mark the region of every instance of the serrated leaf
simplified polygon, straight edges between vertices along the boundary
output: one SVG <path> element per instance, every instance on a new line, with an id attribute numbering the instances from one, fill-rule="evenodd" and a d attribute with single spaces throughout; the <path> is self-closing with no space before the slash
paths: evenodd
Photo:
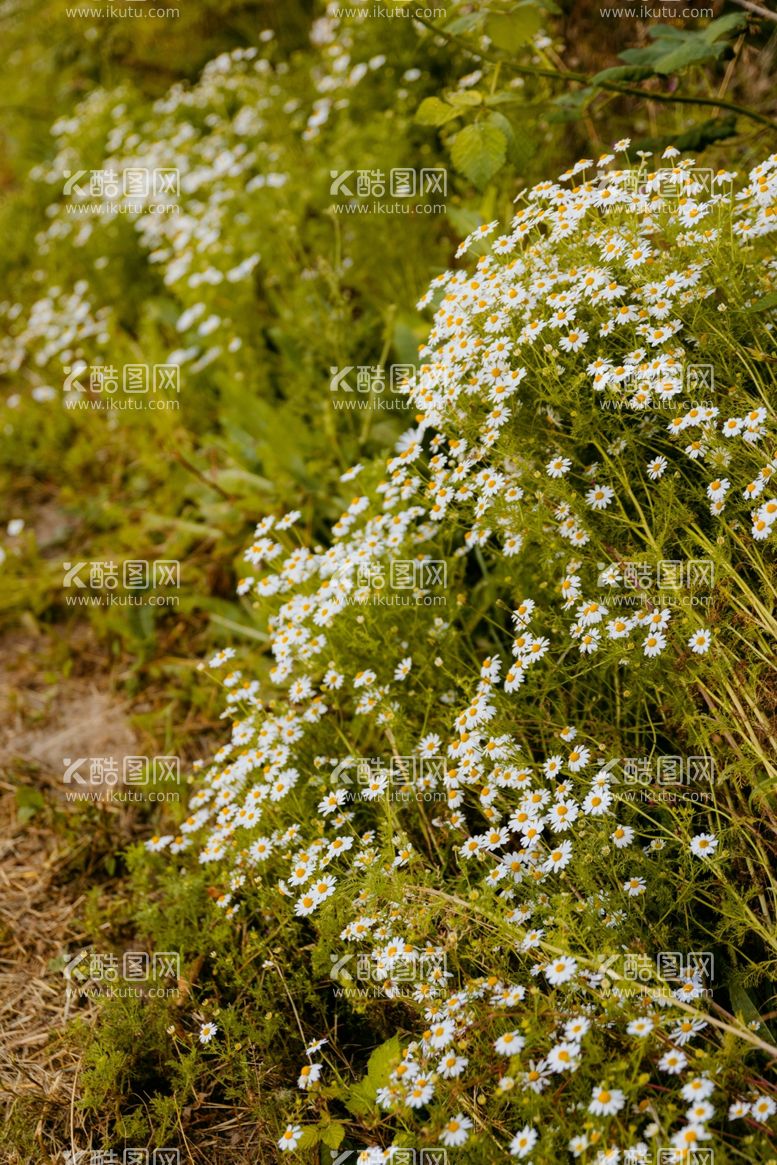
<path id="1" fill-rule="evenodd" d="M 471 180 L 479 189 L 483 189 L 491 178 L 504 164 L 507 151 L 507 140 L 501 130 L 489 122 L 480 122 L 465 127 L 457 133 L 450 144 L 452 161 L 457 170 Z"/>
<path id="2" fill-rule="evenodd" d="M 345 1136 L 345 1129 L 342 1124 L 332 1123 L 321 1129 L 320 1137 L 322 1142 L 328 1147 L 335 1150 L 338 1149 Z"/>
<path id="3" fill-rule="evenodd" d="M 521 134 L 520 138 L 516 136 L 512 123 L 501 113 L 495 111 L 489 116 L 489 121 L 493 124 L 504 134 L 507 144 L 507 160 L 520 172 L 527 164 L 537 149 L 536 144 L 525 131 Z"/>
<path id="4" fill-rule="evenodd" d="M 312 1147 L 319 1143 L 321 1138 L 319 1129 L 314 1126 L 306 1126 L 303 1130 L 298 1143 L 298 1148 L 302 1149 Z"/>
<path id="5" fill-rule="evenodd" d="M 739 14 L 731 14 L 711 23 L 707 28 L 696 31 L 681 30 L 670 26 L 658 25 L 652 31 L 653 43 L 643 48 L 625 50 L 619 54 L 620 59 L 634 66 L 651 67 L 657 75 L 666 75 L 681 71 L 690 65 L 715 60 L 722 56 L 729 47 L 728 42 L 723 38 L 742 27 L 746 18 Z"/>
<path id="6" fill-rule="evenodd" d="M 370 1112 L 375 1106 L 376 1087 L 370 1083 L 369 1078 L 364 1079 L 352 1085 L 344 1102 L 347 1109 L 356 1116 L 362 1116 Z"/>
<path id="7" fill-rule="evenodd" d="M 508 13 L 492 13 L 487 20 L 485 31 L 495 46 L 509 53 L 514 53 L 517 49 L 530 42 L 543 25 L 543 15 L 534 4 L 523 4 L 517 6 Z"/>
<path id="8" fill-rule="evenodd" d="M 424 99 L 415 114 L 415 122 L 420 125 L 440 127 L 460 115 L 460 111 L 436 97 L 432 96 Z"/>

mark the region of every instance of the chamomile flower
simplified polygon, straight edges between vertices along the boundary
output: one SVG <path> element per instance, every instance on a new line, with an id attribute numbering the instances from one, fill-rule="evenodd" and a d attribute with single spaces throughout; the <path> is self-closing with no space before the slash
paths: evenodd
<path id="1" fill-rule="evenodd" d="M 614 491 L 611 487 L 597 484 L 592 487 L 587 493 L 585 497 L 586 502 L 593 510 L 604 510 L 609 506 L 614 496 Z"/>
<path id="2" fill-rule="evenodd" d="M 495 1050 L 501 1055 L 509 1057 L 520 1052 L 525 1044 L 525 1038 L 517 1031 L 511 1031 L 499 1037 L 494 1043 Z"/>
<path id="3" fill-rule="evenodd" d="M 585 345 L 589 337 L 587 332 L 583 329 L 575 329 L 570 331 L 559 340 L 559 346 L 563 351 L 570 352 L 577 352 Z"/>
<path id="4" fill-rule="evenodd" d="M 687 1066 L 687 1058 L 683 1052 L 675 1049 L 671 1049 L 663 1055 L 658 1062 L 658 1069 L 672 1075 L 677 1075 Z"/>
<path id="5" fill-rule="evenodd" d="M 684 1099 L 689 1102 L 706 1099 L 711 1096 L 714 1091 L 715 1086 L 711 1080 L 704 1076 L 697 1076 L 686 1082 L 681 1089 L 681 1094 Z"/>
<path id="6" fill-rule="evenodd" d="M 448 1053 L 442 1058 L 437 1066 L 436 1070 L 438 1074 L 447 1079 L 454 1079 L 460 1076 L 468 1064 L 468 1059 L 454 1053 Z"/>
<path id="7" fill-rule="evenodd" d="M 289 1124 L 281 1136 L 278 1142 L 278 1147 L 283 1151 L 295 1151 L 302 1135 L 302 1126 Z"/>
<path id="8" fill-rule="evenodd" d="M 632 843 L 634 836 L 634 829 L 629 826 L 618 825 L 609 837 L 617 848 L 624 848 Z"/>
<path id="9" fill-rule="evenodd" d="M 214 1023 L 209 1021 L 202 1024 L 199 1031 L 198 1038 L 201 1044 L 206 1045 L 212 1041 L 218 1031 L 218 1026 Z"/>
<path id="10" fill-rule="evenodd" d="M 468 1139 L 469 1131 L 472 1127 L 472 1121 L 459 1111 L 454 1117 L 450 1118 L 439 1135 L 440 1142 L 447 1147 L 457 1147 L 465 1144 Z"/>
<path id="11" fill-rule="evenodd" d="M 770 1096 L 761 1095 L 751 1102 L 750 1109 L 750 1114 L 754 1120 L 763 1123 L 770 1119 L 777 1111 L 777 1104 L 774 1099 Z"/>
<path id="12" fill-rule="evenodd" d="M 305 1047 L 305 1054 L 309 1056 L 315 1055 L 319 1050 L 329 1042 L 325 1037 L 314 1041 Z"/>
<path id="13" fill-rule="evenodd" d="M 322 1069 L 321 1063 L 305 1064 L 301 1069 L 297 1084 L 299 1089 L 305 1091 L 309 1090 L 319 1079 Z"/>
<path id="14" fill-rule="evenodd" d="M 628 1034 L 642 1038 L 647 1037 L 653 1030 L 655 1025 L 653 1020 L 646 1017 L 642 1017 L 629 1022 L 626 1029 Z"/>
<path id="15" fill-rule="evenodd" d="M 603 1116 L 613 1115 L 620 1111 L 625 1105 L 625 1096 L 622 1090 L 611 1088 L 603 1084 L 593 1089 L 591 1100 L 588 1105 L 588 1111 L 594 1115 Z"/>
<path id="16" fill-rule="evenodd" d="M 714 834 L 706 833 L 702 833 L 694 836 L 690 843 L 690 850 L 693 855 L 700 858 L 708 858 L 713 856 L 718 845 L 718 839 Z"/>
<path id="17" fill-rule="evenodd" d="M 559 456 L 551 460 L 546 467 L 546 472 L 549 477 L 554 478 L 559 478 L 566 475 L 571 467 L 571 462 L 568 458 L 564 458 Z"/>
<path id="18" fill-rule="evenodd" d="M 584 1016 L 574 1016 L 564 1024 L 564 1036 L 566 1040 L 573 1042 L 578 1042 L 587 1034 L 590 1029 L 591 1025 L 590 1021 Z"/>
<path id="19" fill-rule="evenodd" d="M 524 1125 L 522 1129 L 518 1131 L 510 1142 L 509 1151 L 511 1155 L 520 1158 L 527 1157 L 534 1147 L 538 1139 L 538 1135 L 535 1129 L 528 1125 Z"/>
<path id="20" fill-rule="evenodd" d="M 550 851 L 542 867 L 547 872 L 553 872 L 562 870 L 569 864 L 572 854 L 572 843 L 569 841 L 564 841 Z"/>
<path id="21" fill-rule="evenodd" d="M 560 986 L 574 978 L 578 969 L 578 965 L 575 959 L 569 956 L 561 956 L 554 959 L 544 967 L 545 977 L 552 986 Z"/>
<path id="22" fill-rule="evenodd" d="M 580 1045 L 572 1042 L 562 1041 L 551 1048 L 546 1059 L 548 1069 L 553 1072 L 560 1073 L 575 1070 L 579 1064 L 580 1052 Z"/>
<path id="23" fill-rule="evenodd" d="M 702 628 L 693 633 L 688 640 L 688 646 L 693 653 L 701 655 L 706 654 L 709 650 L 711 644 L 712 636 L 711 632 L 707 628 Z"/>
<path id="24" fill-rule="evenodd" d="M 644 655 L 651 658 L 657 656 L 663 651 L 666 646 L 666 637 L 660 632 L 652 632 L 644 639 L 643 648 Z"/>

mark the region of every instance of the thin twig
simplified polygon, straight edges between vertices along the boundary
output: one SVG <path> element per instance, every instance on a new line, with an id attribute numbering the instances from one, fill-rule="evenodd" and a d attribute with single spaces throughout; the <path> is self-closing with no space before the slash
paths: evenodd
<path id="1" fill-rule="evenodd" d="M 724 109 L 757 122 L 777 133 L 777 123 L 770 119 L 747 108 L 725 100 L 654 92 L 615 82 L 601 81 L 593 86 L 598 89 L 639 97 L 645 100 L 676 104 L 695 105 Z M 568 70 L 563 71 L 531 66 L 519 65 L 511 61 L 500 59 L 482 51 L 477 51 L 466 45 L 456 36 L 436 27 L 423 17 L 415 16 L 416 21 L 476 59 L 498 64 L 521 75 L 538 76 L 568 82 L 572 81 L 590 87 L 595 79 L 584 74 Z"/>
<path id="2" fill-rule="evenodd" d="M 777 23 L 777 13 L 772 12 L 749 0 L 732 0 L 733 3 L 754 14 L 773 21 Z"/>

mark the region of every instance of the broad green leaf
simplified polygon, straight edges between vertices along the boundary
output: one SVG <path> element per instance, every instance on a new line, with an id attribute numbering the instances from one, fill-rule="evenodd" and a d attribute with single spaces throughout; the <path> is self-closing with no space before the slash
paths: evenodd
<path id="1" fill-rule="evenodd" d="M 483 223 L 482 217 L 474 210 L 464 207 L 458 207 L 452 204 L 447 209 L 447 218 L 453 227 L 458 237 L 462 240 Z"/>
<path id="2" fill-rule="evenodd" d="M 397 364 L 415 364 L 418 356 L 418 348 L 424 342 L 429 330 L 427 322 L 418 317 L 404 315 L 397 318 L 394 325 L 392 337 L 392 351 Z"/>
<path id="3" fill-rule="evenodd" d="M 382 1087 L 387 1083 L 390 1072 L 398 1061 L 401 1054 L 401 1046 L 398 1036 L 394 1036 L 374 1050 L 370 1056 L 367 1068 L 367 1079 L 376 1089 Z"/>
<path id="4" fill-rule="evenodd" d="M 732 114 L 724 117 L 710 119 L 694 127 L 672 139 L 672 144 L 681 151 L 700 151 L 710 144 L 733 136 L 737 133 L 736 116 Z"/>
<path id="5" fill-rule="evenodd" d="M 756 313 L 777 309 L 777 292 L 771 292 L 758 300 L 752 305 L 745 309 L 746 311 Z"/>
<path id="6" fill-rule="evenodd" d="M 321 1129 L 320 1135 L 322 1143 L 330 1148 L 335 1150 L 339 1148 L 345 1136 L 345 1129 L 343 1125 L 338 1123 L 332 1123 Z"/>
<path id="7" fill-rule="evenodd" d="M 589 83 L 593 86 L 598 86 L 605 82 L 624 82 L 641 80 L 654 75 L 654 69 L 648 65 L 625 65 L 608 68 L 596 74 Z"/>
<path id="8" fill-rule="evenodd" d="M 730 981 L 728 987 L 732 1008 L 735 1014 L 766 1037 L 769 1041 L 774 1042 L 775 1036 L 764 1022 L 756 1005 L 746 990 L 739 982 Z"/>
<path id="9" fill-rule="evenodd" d="M 707 145 L 734 136 L 736 132 L 736 115 L 729 115 L 725 117 L 709 119 L 680 134 L 671 134 L 653 138 L 639 139 L 634 144 L 634 149 L 654 152 L 663 150 L 670 145 L 682 151 L 692 151 L 696 153 L 705 149 Z"/>
<path id="10" fill-rule="evenodd" d="M 483 96 L 478 90 L 457 90 L 446 93 L 447 101 L 452 105 L 462 107 L 474 107 L 483 103 Z"/>
<path id="11" fill-rule="evenodd" d="M 483 10 L 464 14 L 454 19 L 449 23 L 443 26 L 443 30 L 450 35 L 455 36 L 478 29 L 484 23 L 487 13 Z"/>
<path id="12" fill-rule="evenodd" d="M 654 63 L 684 42 L 688 34 L 679 29 L 669 26 L 660 25 L 651 30 L 653 39 L 650 44 L 642 48 L 627 49 L 618 54 L 619 58 L 629 64 L 641 64 L 648 65 Z"/>
<path id="13" fill-rule="evenodd" d="M 20 824 L 25 824 L 33 818 L 45 805 L 45 798 L 39 790 L 29 786 L 19 786 L 16 790 L 17 819 Z"/>
<path id="14" fill-rule="evenodd" d="M 234 621 L 215 614 L 210 617 L 212 622 L 232 631 L 263 643 L 267 642 L 270 639 L 268 634 L 252 626 Z"/>
<path id="15" fill-rule="evenodd" d="M 494 125 L 487 122 L 480 122 L 465 127 L 457 133 L 451 144 L 451 155 L 455 168 L 472 181 L 479 189 L 483 189 L 491 178 L 504 164 L 507 151 L 507 141 L 503 132 Z"/>
<path id="16" fill-rule="evenodd" d="M 738 31 L 745 27 L 747 23 L 747 16 L 743 13 L 730 13 L 711 22 L 701 33 L 702 37 L 709 43 L 717 41 L 721 36 Z"/>
<path id="17" fill-rule="evenodd" d="M 551 113 L 548 119 L 552 123 L 576 121 L 580 119 L 585 108 L 590 101 L 596 94 L 596 90 L 588 86 L 574 92 L 561 93 L 555 100 L 555 112 Z"/>
<path id="18" fill-rule="evenodd" d="M 308 1126 L 304 1128 L 298 1143 L 298 1148 L 302 1149 L 312 1147 L 319 1143 L 320 1139 L 320 1130 L 314 1126 Z"/>
<path id="19" fill-rule="evenodd" d="M 658 25 L 652 31 L 653 43 L 641 49 L 629 49 L 619 54 L 620 59 L 634 66 L 652 67 L 656 74 L 665 75 L 681 71 L 690 65 L 718 59 L 730 48 L 724 37 L 736 31 L 744 25 L 746 18 L 740 14 L 731 14 L 713 22 L 706 29 L 692 31 L 682 30 L 670 26 Z"/>
<path id="20" fill-rule="evenodd" d="M 710 46 L 699 37 L 688 41 L 661 58 L 656 62 L 655 71 L 663 76 L 680 71 L 692 64 L 698 64 L 718 58 L 726 48 L 726 44 L 718 43 Z"/>
<path id="21" fill-rule="evenodd" d="M 416 124 L 431 126 L 441 126 L 461 115 L 460 111 L 436 97 L 432 96 L 424 99 L 416 112 L 415 118 Z"/>
<path id="22" fill-rule="evenodd" d="M 212 479 L 227 492 L 237 491 L 240 486 L 249 486 L 252 492 L 265 493 L 273 492 L 276 487 L 270 480 L 247 470 L 235 467 L 218 470 L 211 474 Z"/>
<path id="23" fill-rule="evenodd" d="M 370 1112 L 375 1106 L 376 1087 L 370 1081 L 368 1077 L 352 1085 L 345 1100 L 345 1107 L 356 1116 L 361 1116 Z"/>
<path id="24" fill-rule="evenodd" d="M 505 104 L 518 104 L 525 105 L 526 100 L 525 95 L 521 92 L 516 92 L 498 91 L 489 95 L 484 99 L 484 104 L 490 107 Z"/>
<path id="25" fill-rule="evenodd" d="M 508 13 L 492 13 L 487 20 L 485 31 L 495 46 L 511 54 L 524 45 L 530 42 L 543 25 L 543 16 L 538 7 L 533 4 L 523 4 L 517 6 Z"/>
<path id="26" fill-rule="evenodd" d="M 525 130 L 521 133 L 520 137 L 516 136 L 512 123 L 501 113 L 494 111 L 489 118 L 489 122 L 494 125 L 504 134 L 507 144 L 507 160 L 520 172 L 527 164 L 536 151 L 536 144 L 531 137 L 526 134 Z"/>

